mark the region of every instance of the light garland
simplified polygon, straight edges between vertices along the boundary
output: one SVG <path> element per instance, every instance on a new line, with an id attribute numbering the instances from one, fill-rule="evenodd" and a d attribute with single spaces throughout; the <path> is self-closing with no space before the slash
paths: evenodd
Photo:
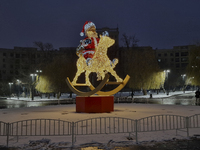
<path id="1" fill-rule="evenodd" d="M 109 72 L 114 76 L 118 83 L 123 81 L 117 74 L 113 69 L 116 65 L 118 63 L 118 59 L 114 59 L 116 60 L 113 62 L 111 62 L 107 55 L 107 49 L 115 43 L 115 40 L 107 36 L 101 36 L 100 34 L 100 40 L 95 52 L 94 56 L 88 63 L 88 65 L 87 66 L 86 62 L 85 58 L 81 55 L 79 55 L 79 59 L 77 61 L 77 72 L 72 82 L 73 86 L 77 84 L 77 80 L 81 73 L 85 72 L 85 77 L 86 85 L 90 86 L 91 84 L 89 80 L 89 74 L 92 72 L 96 72 L 97 74 L 98 80 L 104 79 L 106 73 Z"/>

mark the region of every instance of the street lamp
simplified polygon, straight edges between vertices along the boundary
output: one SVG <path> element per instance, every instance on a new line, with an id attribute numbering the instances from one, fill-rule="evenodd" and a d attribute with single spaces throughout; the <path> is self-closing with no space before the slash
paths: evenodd
<path id="1" fill-rule="evenodd" d="M 32 75 L 32 82 L 34 82 L 34 78 L 38 75 L 36 74 L 30 74 L 31 77 Z"/>
<path id="2" fill-rule="evenodd" d="M 37 73 L 42 73 L 42 70 L 36 70 Z"/>
<path id="3" fill-rule="evenodd" d="M 165 74 L 166 74 L 167 82 L 168 89 L 167 90 L 167 95 L 169 95 L 169 84 L 168 75 L 170 72 L 170 70 L 164 70 Z"/>
<path id="4" fill-rule="evenodd" d="M 37 76 L 37 80 L 39 80 L 40 75 L 42 72 L 42 70 L 36 70 L 38 78 Z"/>
<path id="5" fill-rule="evenodd" d="M 183 89 L 184 94 L 185 92 L 185 86 L 184 88 L 185 82 L 185 78 L 186 74 L 182 74 L 181 76 L 184 82 Z"/>
<path id="6" fill-rule="evenodd" d="M 14 83 L 7 83 L 9 84 L 10 92 L 10 99 L 11 97 L 11 85 Z"/>
<path id="7" fill-rule="evenodd" d="M 32 75 L 32 79 L 31 90 L 31 99 L 34 100 L 34 90 L 33 92 L 34 88 L 33 90 L 34 80 L 37 75 L 38 74 L 30 74 L 31 77 Z"/>
<path id="8" fill-rule="evenodd" d="M 21 80 L 17 79 L 18 88 L 18 92 L 17 96 L 18 94 L 18 100 L 19 98 L 20 92 L 19 87 L 20 81 Z"/>
<path id="9" fill-rule="evenodd" d="M 183 74 L 181 75 L 183 79 L 184 81 L 184 79 L 186 75 L 187 74 Z"/>

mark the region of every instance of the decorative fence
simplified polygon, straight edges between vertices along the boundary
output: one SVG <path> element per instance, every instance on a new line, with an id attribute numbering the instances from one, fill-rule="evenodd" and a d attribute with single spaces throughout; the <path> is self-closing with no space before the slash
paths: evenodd
<path id="1" fill-rule="evenodd" d="M 68 136 L 72 136 L 72 147 L 76 140 L 76 136 L 81 135 L 89 135 L 106 134 L 110 134 L 125 133 L 134 134 L 137 144 L 138 140 L 138 132 L 152 132 L 159 131 L 174 130 L 179 131 L 183 131 L 187 132 L 187 136 L 189 136 L 189 128 L 200 128 L 200 113 L 192 116 L 187 117 L 175 115 L 159 115 L 142 118 L 137 120 L 125 118 L 115 117 L 105 117 L 93 118 L 79 121 L 75 122 L 70 122 L 57 119 L 40 119 L 24 120 L 10 123 L 0 122 L 0 136 L 7 136 L 6 141 L 8 147 L 9 141 L 9 137 L 12 136 Z M 17 140 L 18 142 L 18 137 Z"/>

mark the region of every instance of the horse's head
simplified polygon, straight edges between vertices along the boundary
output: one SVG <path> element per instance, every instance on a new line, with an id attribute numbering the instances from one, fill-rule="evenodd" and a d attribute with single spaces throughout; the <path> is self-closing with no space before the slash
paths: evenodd
<path id="1" fill-rule="evenodd" d="M 105 36 L 101 36 L 100 34 L 100 38 L 99 45 L 104 46 L 107 48 L 111 46 L 115 43 L 115 40 L 110 38 L 111 37 Z"/>

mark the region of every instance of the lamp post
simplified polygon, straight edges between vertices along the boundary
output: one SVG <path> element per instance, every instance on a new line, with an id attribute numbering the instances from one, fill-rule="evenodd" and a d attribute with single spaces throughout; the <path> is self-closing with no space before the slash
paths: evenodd
<path id="1" fill-rule="evenodd" d="M 11 97 L 11 85 L 14 83 L 7 83 L 9 84 L 10 92 L 10 99 Z"/>
<path id="2" fill-rule="evenodd" d="M 181 76 L 184 82 L 183 87 L 183 91 L 185 94 L 185 86 L 184 88 L 185 82 L 185 78 L 186 74 L 182 74 Z"/>
<path id="3" fill-rule="evenodd" d="M 20 81 L 21 80 L 17 79 L 18 89 L 18 95 L 17 93 L 18 97 L 19 100 L 20 91 L 19 89 L 20 85 L 19 87 Z"/>
<path id="4" fill-rule="evenodd" d="M 167 95 L 169 95 L 169 84 L 168 75 L 170 72 L 170 70 L 164 70 L 165 74 L 166 72 L 167 84 Z"/>
<path id="5" fill-rule="evenodd" d="M 36 74 L 30 74 L 30 75 L 32 78 L 31 91 L 31 99 L 34 100 L 34 87 L 33 89 L 35 77 L 38 75 Z"/>
<path id="6" fill-rule="evenodd" d="M 40 74 L 42 73 L 42 70 L 36 70 L 36 71 L 38 75 L 37 80 L 39 81 Z M 41 100 L 42 98 L 42 94 L 40 94 Z"/>

